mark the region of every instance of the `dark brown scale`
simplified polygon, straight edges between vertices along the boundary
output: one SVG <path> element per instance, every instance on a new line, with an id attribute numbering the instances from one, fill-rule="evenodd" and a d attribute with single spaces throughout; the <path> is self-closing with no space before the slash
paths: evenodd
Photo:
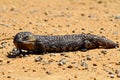
<path id="1" fill-rule="evenodd" d="M 21 32 L 17 34 L 16 35 L 14 38 L 14 43 L 17 48 L 21 50 L 23 49 L 24 50 L 33 51 L 48 52 L 56 52 L 71 51 L 79 50 L 84 49 L 92 49 L 101 47 L 106 48 L 114 48 L 119 45 L 110 40 L 104 37 L 91 34 L 83 34 L 85 33 L 80 34 L 66 35 L 50 36 L 39 35 L 35 35 L 29 32 Z"/>

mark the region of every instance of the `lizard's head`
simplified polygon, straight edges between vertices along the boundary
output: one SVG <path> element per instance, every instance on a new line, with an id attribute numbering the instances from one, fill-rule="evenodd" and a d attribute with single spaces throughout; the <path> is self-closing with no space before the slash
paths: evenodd
<path id="1" fill-rule="evenodd" d="M 30 32 L 20 32 L 16 34 L 14 38 L 14 41 L 13 41 L 15 45 L 18 49 L 29 50 L 34 50 L 34 45 L 36 40 L 35 35 Z"/>

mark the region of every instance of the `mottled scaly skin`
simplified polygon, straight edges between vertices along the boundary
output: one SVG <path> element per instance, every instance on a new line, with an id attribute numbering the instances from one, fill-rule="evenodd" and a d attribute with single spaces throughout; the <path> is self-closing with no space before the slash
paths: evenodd
<path id="1" fill-rule="evenodd" d="M 119 45 L 110 40 L 104 37 L 91 34 L 83 34 L 85 33 L 79 34 L 67 35 L 49 36 L 39 35 L 35 35 L 30 32 L 21 32 L 17 34 L 16 35 L 14 38 L 14 43 L 17 48 L 17 49 L 22 50 L 34 51 L 45 52 L 56 52 L 71 51 L 86 49 L 86 50 L 91 49 L 103 47 L 101 48 L 114 48 L 118 46 Z"/>

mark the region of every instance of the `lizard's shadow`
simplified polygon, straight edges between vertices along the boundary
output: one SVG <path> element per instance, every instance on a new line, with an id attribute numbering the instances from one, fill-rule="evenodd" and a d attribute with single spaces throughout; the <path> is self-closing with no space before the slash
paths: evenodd
<path id="1" fill-rule="evenodd" d="M 26 57 L 30 55 L 41 55 L 54 53 L 57 54 L 64 53 L 60 51 L 56 52 L 46 52 L 34 51 L 29 51 L 25 52 L 21 52 L 13 54 L 14 53 L 5 55 L 9 58 L 24 57 Z M 89 51 L 87 49 L 83 49 L 81 50 L 77 50 L 78 51 L 84 52 Z M 74 51 L 64 51 L 67 52 L 75 52 L 76 50 Z"/>
<path id="2" fill-rule="evenodd" d="M 12 58 L 21 57 L 19 58 L 23 57 L 26 57 L 30 55 L 30 54 L 35 55 L 42 55 L 46 53 L 44 53 L 34 51 L 29 51 L 27 52 L 21 52 L 17 54 L 8 54 L 6 55 L 8 58 Z"/>
<path id="3" fill-rule="evenodd" d="M 91 49 L 82 48 L 84 49 L 77 50 L 73 51 L 75 50 L 71 51 L 65 51 L 51 52 L 46 52 L 36 51 L 32 51 L 22 52 L 18 52 L 14 54 L 15 53 L 9 54 L 7 54 L 7 57 L 10 58 L 22 57 L 26 57 L 30 55 L 30 54 L 33 55 L 40 55 L 49 54 L 53 53 L 58 54 L 65 52 L 69 52 L 67 53 L 72 52 L 79 51 L 84 52 L 95 49 L 95 48 Z M 103 49 L 103 47 L 99 47 L 99 48 L 96 49 Z"/>

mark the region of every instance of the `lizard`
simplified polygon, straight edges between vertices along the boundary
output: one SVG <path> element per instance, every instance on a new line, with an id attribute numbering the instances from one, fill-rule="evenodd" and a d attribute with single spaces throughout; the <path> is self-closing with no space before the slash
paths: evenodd
<path id="1" fill-rule="evenodd" d="M 104 36 L 100 36 L 88 33 L 87 34 L 83 33 L 79 34 L 63 35 L 55 35 L 51 36 L 43 35 L 36 35 L 30 32 L 24 31 L 26 32 L 20 32 L 15 35 L 13 42 L 17 49 L 18 50 L 36 51 L 44 53 L 45 52 L 67 52 L 67 51 L 86 50 L 98 48 L 113 48 L 118 47 L 118 44 L 114 42 L 109 39 L 105 38 Z"/>

